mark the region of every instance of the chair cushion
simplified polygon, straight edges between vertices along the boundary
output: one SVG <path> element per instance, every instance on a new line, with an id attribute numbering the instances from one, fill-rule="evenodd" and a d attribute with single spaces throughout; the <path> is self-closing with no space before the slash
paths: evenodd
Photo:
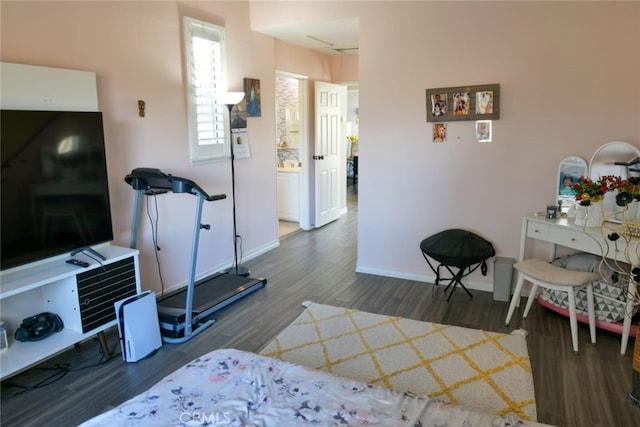
<path id="1" fill-rule="evenodd" d="M 555 285 L 572 286 L 582 286 L 601 278 L 600 274 L 595 272 L 586 272 L 570 270 L 553 265 L 543 260 L 535 258 L 516 263 L 514 266 L 518 271 L 532 278 Z"/>
<path id="2" fill-rule="evenodd" d="M 462 268 L 479 263 L 495 255 L 495 251 L 492 244 L 483 238 L 472 232 L 460 229 L 445 230 L 423 240 L 420 245 L 422 252 L 442 264 Z"/>

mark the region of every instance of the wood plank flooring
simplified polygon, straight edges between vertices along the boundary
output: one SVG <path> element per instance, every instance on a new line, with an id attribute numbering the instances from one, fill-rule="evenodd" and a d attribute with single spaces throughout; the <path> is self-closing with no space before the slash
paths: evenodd
<path id="1" fill-rule="evenodd" d="M 535 304 L 528 319 L 521 320 L 522 304 L 509 329 L 503 326 L 508 303 L 493 301 L 491 293 L 472 291 L 473 300 L 459 290 L 448 304 L 443 294 L 443 287 L 417 282 L 355 273 L 357 211 L 355 187 L 349 187 L 349 212 L 337 221 L 315 231 L 295 233 L 283 239 L 279 248 L 246 263 L 254 277 L 267 277 L 268 285 L 215 314 L 216 321 L 212 327 L 184 344 L 174 345 L 165 344 L 154 356 L 136 363 L 124 363 L 119 355 L 98 366 L 101 355 L 97 341 L 90 341 L 69 350 L 3 383 L 0 419 L 2 426 L 69 426 L 76 425 L 140 393 L 177 368 L 196 357 L 217 348 L 234 348 L 258 352 L 281 330 L 302 312 L 304 300 L 427 321 L 497 331 L 508 331 L 521 327 L 530 331 L 527 339 L 533 370 L 537 401 L 538 421 L 558 426 L 594 426 L 599 427 L 640 426 L 640 409 L 627 402 L 627 394 L 631 389 L 633 340 L 626 356 L 619 356 L 619 336 L 599 331 L 596 346 L 589 345 L 588 328 L 580 326 L 580 355 L 572 355 L 568 320 L 548 311 Z M 66 367 L 66 375 L 48 385 L 26 391 L 10 385 L 34 386 L 57 371 L 47 370 L 57 365 Z M 117 351 L 117 334 L 111 330 L 107 336 L 110 347 Z"/>

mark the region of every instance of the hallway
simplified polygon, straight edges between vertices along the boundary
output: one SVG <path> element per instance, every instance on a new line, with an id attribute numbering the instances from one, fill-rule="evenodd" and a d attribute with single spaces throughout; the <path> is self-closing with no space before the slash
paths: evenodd
<path id="1" fill-rule="evenodd" d="M 354 179 L 347 177 L 347 207 L 348 211 L 356 210 L 357 206 L 357 191 L 358 185 L 356 181 L 354 184 Z M 280 240 L 281 239 L 288 236 L 301 230 L 297 222 L 279 220 L 279 232 L 278 236 Z"/>

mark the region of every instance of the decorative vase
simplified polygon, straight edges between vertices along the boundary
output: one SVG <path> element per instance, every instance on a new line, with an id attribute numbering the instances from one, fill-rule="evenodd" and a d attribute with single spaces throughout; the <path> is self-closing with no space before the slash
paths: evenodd
<path id="1" fill-rule="evenodd" d="M 578 226 L 583 226 L 587 228 L 600 227 L 603 219 L 601 207 L 599 203 L 595 203 L 588 206 L 579 205 L 578 204 L 574 222 Z"/>

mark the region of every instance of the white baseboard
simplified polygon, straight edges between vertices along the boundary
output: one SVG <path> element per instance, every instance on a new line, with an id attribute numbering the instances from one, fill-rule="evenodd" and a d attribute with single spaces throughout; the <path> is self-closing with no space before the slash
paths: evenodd
<path id="1" fill-rule="evenodd" d="M 356 272 L 359 273 L 370 274 L 379 276 L 396 278 L 416 281 L 434 284 L 436 279 L 435 274 L 418 274 L 401 271 L 383 269 L 379 269 L 367 267 L 356 266 Z M 468 289 L 483 291 L 493 293 L 493 283 L 480 282 L 472 280 L 469 280 L 465 278 L 463 282 Z M 528 298 L 531 287 L 529 283 L 525 282 L 521 294 L 521 299 L 525 299 Z M 512 293 L 515 287 L 515 285 L 512 289 Z"/>
<path id="2" fill-rule="evenodd" d="M 241 261 L 244 262 L 248 261 L 257 257 L 280 246 L 280 242 L 276 240 L 245 254 L 244 253 Z M 233 259 L 225 263 L 219 264 L 204 271 L 195 277 L 196 282 L 200 280 L 218 273 L 222 272 L 233 265 Z M 168 294 L 172 292 L 186 288 L 188 282 L 185 280 L 170 287 L 165 289 L 164 294 Z"/>
<path id="3" fill-rule="evenodd" d="M 356 272 L 381 276 L 410 280 L 434 284 L 436 279 L 435 274 L 418 274 L 398 271 L 356 266 Z M 463 282 L 466 288 L 489 292 L 493 292 L 493 286 L 491 283 L 481 282 L 465 279 Z"/>

